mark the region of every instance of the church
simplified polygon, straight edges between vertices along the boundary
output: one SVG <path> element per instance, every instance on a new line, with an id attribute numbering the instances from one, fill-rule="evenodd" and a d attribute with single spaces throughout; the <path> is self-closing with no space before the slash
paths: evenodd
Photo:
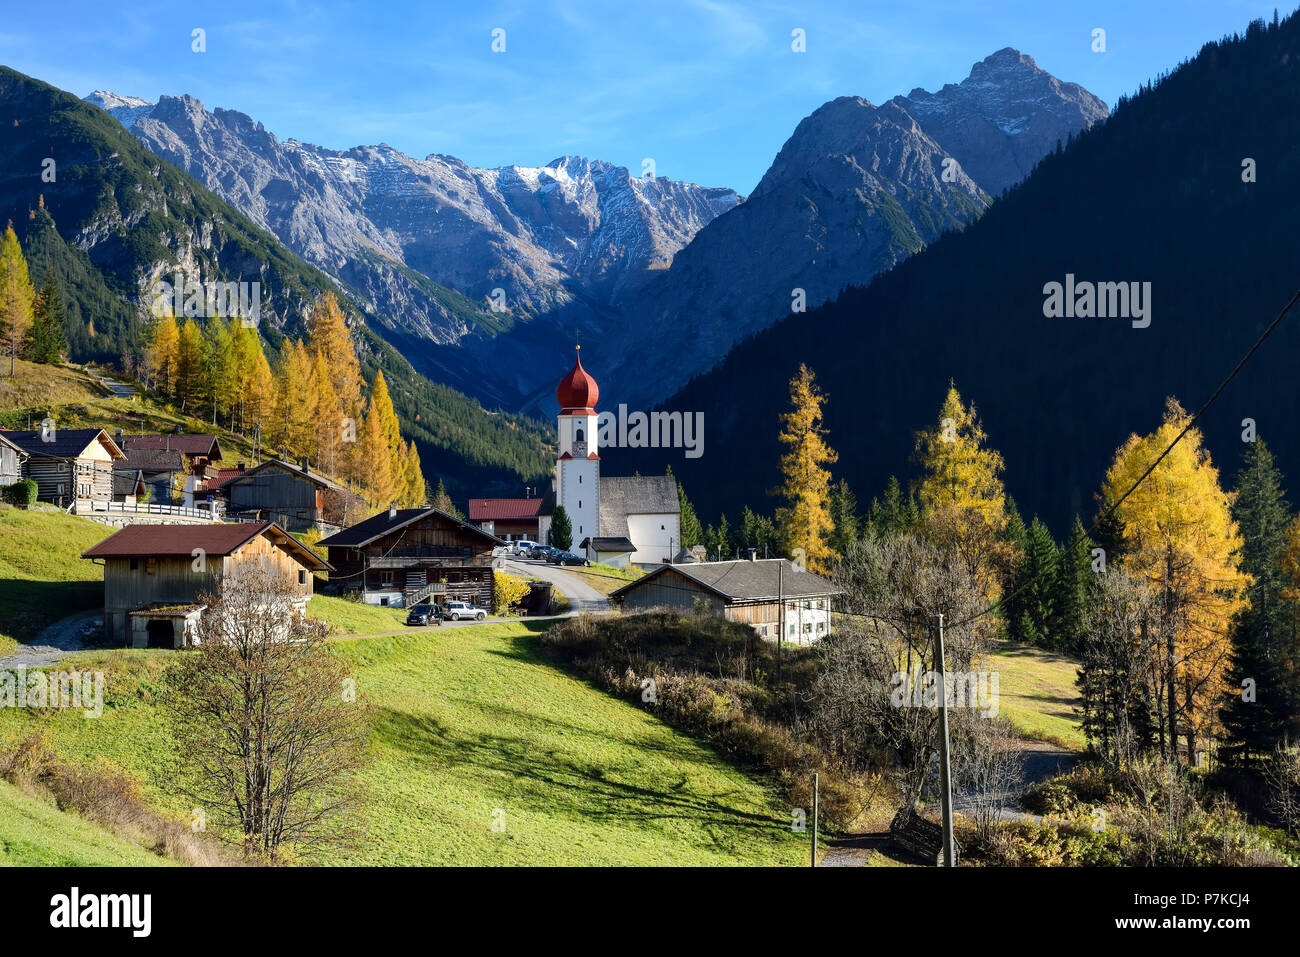
<path id="1" fill-rule="evenodd" d="M 599 415 L 597 408 L 599 388 L 593 377 L 583 368 L 579 351 L 572 369 L 560 382 L 555 393 L 560 409 L 558 416 L 558 453 L 551 494 L 546 497 L 539 514 L 539 540 L 546 544 L 555 508 L 563 505 L 572 526 L 572 550 L 594 561 L 625 568 L 629 564 L 654 566 L 671 562 L 674 553 L 681 551 L 679 500 L 675 480 L 670 475 L 623 477 L 601 475 Z"/>

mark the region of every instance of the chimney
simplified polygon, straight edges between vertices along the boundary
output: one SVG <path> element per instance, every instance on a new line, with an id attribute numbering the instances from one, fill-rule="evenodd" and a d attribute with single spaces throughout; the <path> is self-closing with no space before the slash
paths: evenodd
<path id="1" fill-rule="evenodd" d="M 397 515 L 397 510 L 395 504 L 390 504 L 388 515 L 390 521 L 396 520 Z"/>
<path id="2" fill-rule="evenodd" d="M 241 473 L 246 470 L 246 463 L 243 461 L 239 461 L 237 464 L 237 471 Z"/>
<path id="3" fill-rule="evenodd" d="M 300 470 L 304 473 L 308 471 L 308 458 L 304 458 L 300 460 Z"/>
<path id="4" fill-rule="evenodd" d="M 747 557 L 750 562 L 755 562 L 756 560 L 757 549 L 752 547 L 747 549 Z"/>

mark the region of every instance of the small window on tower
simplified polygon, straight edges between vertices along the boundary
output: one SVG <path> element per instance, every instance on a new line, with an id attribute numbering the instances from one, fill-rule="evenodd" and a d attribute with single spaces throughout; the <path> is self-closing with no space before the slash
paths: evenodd
<path id="1" fill-rule="evenodd" d="M 581 509 L 582 507 L 582 502 L 580 499 L 578 502 L 578 508 Z"/>
<path id="2" fill-rule="evenodd" d="M 580 427 L 576 429 L 575 437 L 576 441 L 580 442 L 584 441 L 584 430 Z"/>

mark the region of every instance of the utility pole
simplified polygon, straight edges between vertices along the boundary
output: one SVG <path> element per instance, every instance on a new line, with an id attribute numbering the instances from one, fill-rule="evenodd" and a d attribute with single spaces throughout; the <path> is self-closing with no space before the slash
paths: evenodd
<path id="1" fill-rule="evenodd" d="M 781 682 L 782 674 L 782 645 L 785 629 L 785 605 L 783 595 L 783 575 L 784 559 L 778 559 L 778 663 L 778 686 Z"/>
<path id="2" fill-rule="evenodd" d="M 949 868 L 955 866 L 949 733 L 946 685 L 947 681 L 943 642 L 943 615 L 939 613 L 936 617 L 936 667 L 939 684 L 940 734 L 940 776 L 944 866 Z"/>
<path id="3" fill-rule="evenodd" d="M 818 826 L 819 784 L 819 776 L 818 772 L 813 772 L 813 819 L 811 853 L 811 866 L 815 868 L 817 864 Z"/>

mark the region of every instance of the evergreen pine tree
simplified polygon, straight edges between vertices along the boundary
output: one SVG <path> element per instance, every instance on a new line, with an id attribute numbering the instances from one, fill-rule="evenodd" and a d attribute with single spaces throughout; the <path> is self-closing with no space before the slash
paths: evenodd
<path id="1" fill-rule="evenodd" d="M 58 279 L 52 269 L 47 269 L 42 287 L 35 299 L 32 324 L 26 336 L 25 350 L 29 361 L 45 364 L 57 364 L 67 349 L 67 344 L 63 327 L 67 317 L 67 313 Z"/>
<path id="2" fill-rule="evenodd" d="M 1002 608 L 1008 635 L 1013 640 L 1024 643 L 1030 642 L 1023 629 L 1023 610 L 1025 606 L 1021 588 L 1027 563 L 1028 535 L 1023 520 L 1013 499 L 1008 495 L 1006 503 L 1007 522 L 1000 536 L 1009 546 L 1007 557 L 1003 571 L 1003 591 Z"/>
<path id="3" fill-rule="evenodd" d="M 1067 540 L 1060 552 L 1056 587 L 1055 606 L 1057 617 L 1057 636 L 1060 650 L 1076 652 L 1081 641 L 1083 620 L 1086 614 L 1094 576 L 1092 569 L 1092 550 L 1094 546 L 1077 514 Z"/>
<path id="4" fill-rule="evenodd" d="M 547 544 L 563 551 L 569 551 L 572 546 L 572 528 L 571 521 L 566 509 L 563 505 L 557 505 L 552 515 Z"/>
<path id="5" fill-rule="evenodd" d="M 1231 693 L 1219 714 L 1228 738 L 1218 753 L 1226 765 L 1246 770 L 1256 769 L 1284 737 L 1292 714 L 1282 646 L 1292 627 L 1294 608 L 1281 594 L 1286 585 L 1281 563 L 1287 544 L 1286 531 L 1291 518 L 1282 485 L 1282 477 L 1265 442 L 1259 438 L 1249 446 L 1237 482 L 1237 496 L 1231 511 L 1242 533 L 1242 568 L 1254 579 L 1248 590 L 1250 605 L 1235 618 L 1231 631 L 1231 664 L 1226 677 Z"/>
<path id="6" fill-rule="evenodd" d="M 688 548 L 702 543 L 704 534 L 701 524 L 692 504 L 687 496 L 681 483 L 677 482 L 677 489 L 680 511 L 680 524 L 681 548 Z"/>
<path id="7" fill-rule="evenodd" d="M 1036 645 L 1054 645 L 1055 605 L 1059 559 L 1057 546 L 1045 524 L 1036 516 L 1028 529 L 1024 575 L 1024 589 L 1019 599 L 1023 640 Z"/>
<path id="8" fill-rule="evenodd" d="M 829 508 L 832 524 L 829 541 L 833 550 L 843 556 L 860 535 L 860 522 L 856 497 L 847 482 L 842 479 L 832 487 Z"/>

